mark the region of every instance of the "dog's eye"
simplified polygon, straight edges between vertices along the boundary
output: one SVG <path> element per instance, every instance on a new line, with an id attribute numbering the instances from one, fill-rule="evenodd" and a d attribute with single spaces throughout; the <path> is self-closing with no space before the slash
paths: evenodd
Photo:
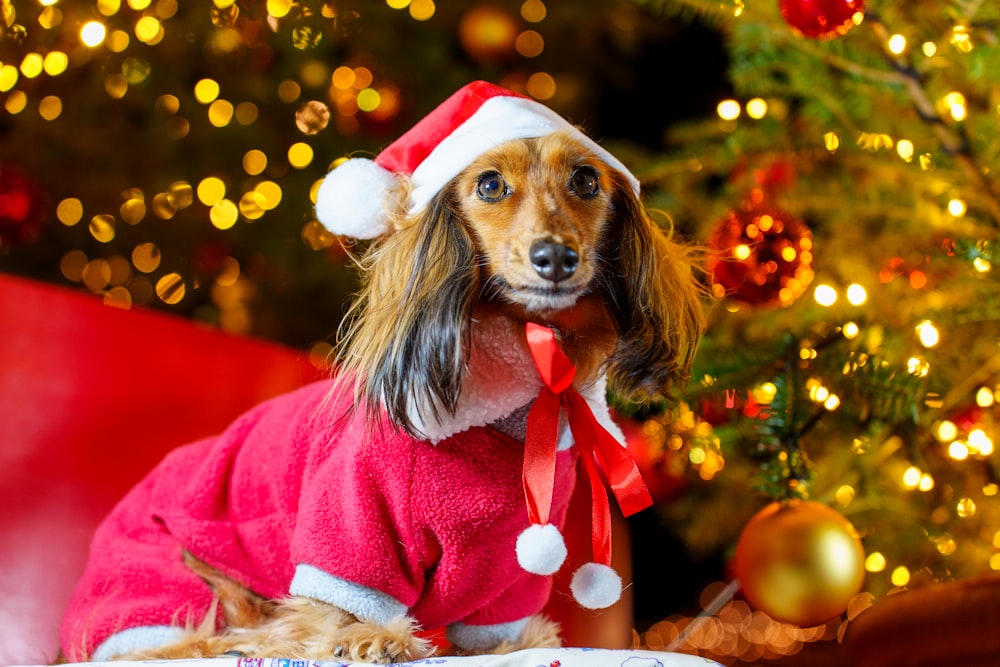
<path id="1" fill-rule="evenodd" d="M 573 172 L 569 182 L 569 187 L 572 192 L 583 198 L 589 198 L 595 196 L 599 190 L 599 183 L 596 171 L 590 167 L 580 167 Z"/>
<path id="2" fill-rule="evenodd" d="M 510 190 L 505 181 L 502 175 L 497 172 L 488 172 L 480 175 L 477 187 L 477 193 L 480 199 L 489 202 L 499 201 L 509 194 Z"/>

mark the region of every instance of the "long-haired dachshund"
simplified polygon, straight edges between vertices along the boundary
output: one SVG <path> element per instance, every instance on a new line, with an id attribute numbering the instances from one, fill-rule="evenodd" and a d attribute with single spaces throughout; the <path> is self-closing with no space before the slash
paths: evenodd
<path id="1" fill-rule="evenodd" d="M 525 505 L 525 452 L 534 401 L 544 385 L 525 331 L 529 323 L 545 326 L 576 371 L 571 383 L 603 428 L 621 441 L 603 396 L 610 385 L 621 396 L 638 399 L 665 394 L 685 379 L 703 324 L 699 289 L 690 252 L 653 223 L 640 202 L 635 178 L 579 130 L 558 125 L 473 150 L 453 176 L 445 172 L 422 206 L 377 204 L 383 219 L 359 261 L 364 284 L 343 327 L 337 376 L 261 405 L 219 436 L 175 451 L 117 507 L 95 536 L 92 558 L 63 624 L 63 652 L 70 658 L 171 658 L 235 655 L 388 662 L 428 657 L 434 649 L 418 630 L 444 627 L 457 651 L 490 652 L 559 645 L 559 626 L 540 614 L 551 589 L 551 571 L 536 571 L 522 563 L 520 537 L 534 520 Z M 579 456 L 564 410 L 551 456 L 554 496 L 542 522 L 562 526 Z M 480 99 L 500 95 L 531 116 L 540 104 L 479 82 L 470 86 Z M 399 178 L 405 202 L 421 198 L 422 174 Z"/>

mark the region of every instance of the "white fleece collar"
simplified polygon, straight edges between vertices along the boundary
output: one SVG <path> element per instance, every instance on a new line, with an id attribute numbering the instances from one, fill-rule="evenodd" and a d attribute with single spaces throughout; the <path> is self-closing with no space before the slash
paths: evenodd
<path id="1" fill-rule="evenodd" d="M 522 341 L 518 339 L 513 327 L 481 326 L 474 322 L 471 336 L 472 344 L 456 412 L 452 417 L 440 406 L 436 411 L 424 404 L 410 403 L 407 412 L 412 424 L 427 439 L 435 443 L 473 427 L 488 425 L 500 420 L 535 400 L 543 385 L 533 361 L 524 349 Z M 624 447 L 625 439 L 620 427 L 612 420 L 606 399 L 607 379 L 603 374 L 593 382 L 579 389 L 600 424 Z M 572 438 L 563 418 L 561 423 L 559 450 L 572 446 Z M 434 413 L 441 415 L 440 419 L 434 420 Z M 425 414 L 430 421 L 424 421 Z"/>

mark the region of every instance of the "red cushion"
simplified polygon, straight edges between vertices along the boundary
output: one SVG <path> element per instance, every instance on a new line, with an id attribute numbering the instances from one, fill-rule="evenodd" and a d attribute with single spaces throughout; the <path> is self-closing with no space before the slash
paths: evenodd
<path id="1" fill-rule="evenodd" d="M 230 335 L 178 317 L 140 309 L 126 311 L 107 307 L 92 295 L 0 274 L 0 443 L 0 620 L 0 664 L 43 664 L 56 658 L 59 621 L 73 586 L 84 565 L 91 533 L 113 503 L 172 447 L 221 430 L 236 416 L 261 401 L 321 376 L 304 353 L 252 338 Z"/>

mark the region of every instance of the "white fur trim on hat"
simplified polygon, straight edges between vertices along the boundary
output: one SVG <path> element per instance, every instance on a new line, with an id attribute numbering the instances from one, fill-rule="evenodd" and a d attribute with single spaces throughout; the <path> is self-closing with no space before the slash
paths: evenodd
<path id="1" fill-rule="evenodd" d="M 501 96 L 486 100 L 474 114 L 445 137 L 412 172 L 413 189 L 406 209 L 412 213 L 422 211 L 436 194 L 452 179 L 482 154 L 510 140 L 542 137 L 560 130 L 568 132 L 597 156 L 627 177 L 637 195 L 640 188 L 639 182 L 621 162 L 607 150 L 551 109 L 533 100 L 519 97 Z"/>
<path id="2" fill-rule="evenodd" d="M 574 597 L 581 606 L 590 609 L 602 609 L 610 606 L 622 598 L 622 581 L 619 575 L 609 566 L 594 562 L 583 564 L 574 574 L 571 581 L 570 588 Z"/>
<path id="3" fill-rule="evenodd" d="M 332 233 L 362 239 L 371 239 L 385 233 L 391 225 L 391 214 L 402 206 L 399 181 L 396 176 L 368 158 L 352 158 L 339 165 L 325 177 L 319 188 L 315 210 L 318 220 Z"/>
<path id="4" fill-rule="evenodd" d="M 523 531 L 518 537 L 516 545 L 516 552 L 519 565 L 525 570 L 533 574 L 544 575 L 554 574 L 561 566 L 567 555 L 567 549 L 563 538 L 557 527 L 551 524 L 533 524 Z"/>

